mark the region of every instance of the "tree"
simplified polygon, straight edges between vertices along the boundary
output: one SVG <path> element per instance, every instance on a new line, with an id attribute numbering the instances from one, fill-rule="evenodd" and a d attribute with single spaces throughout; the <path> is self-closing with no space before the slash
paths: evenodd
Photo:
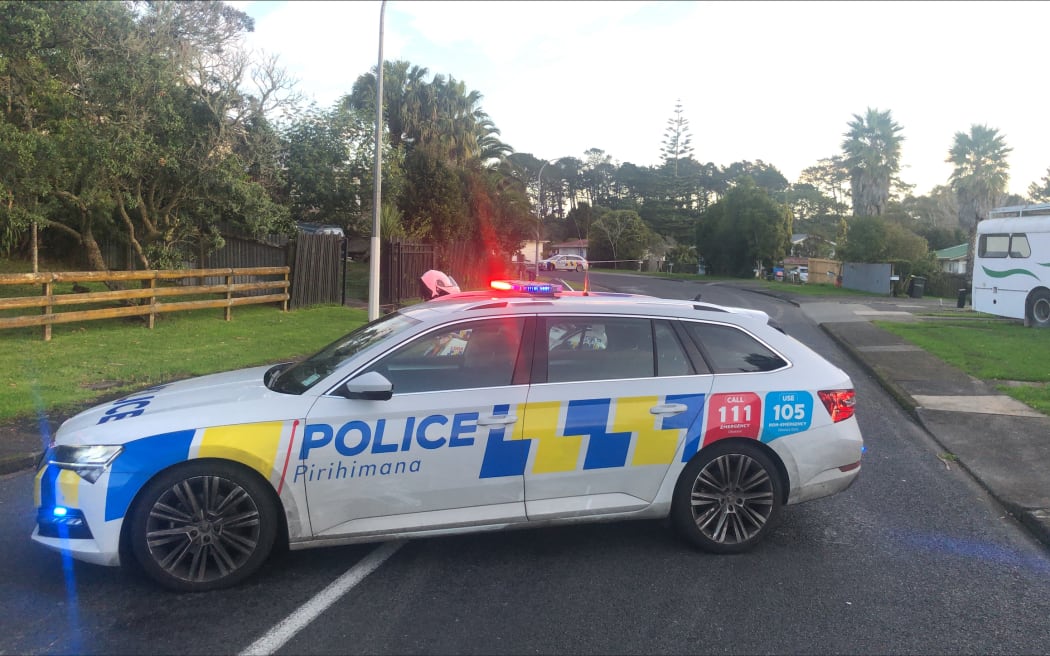
<path id="1" fill-rule="evenodd" d="M 1007 155 L 1013 150 L 1006 145 L 1004 136 L 995 129 L 976 124 L 971 126 L 970 133 L 956 132 L 946 161 L 955 166 L 948 182 L 958 196 L 960 225 L 968 229 L 975 229 L 976 223 L 986 218 L 989 210 L 995 207 L 1004 193 L 1009 179 Z"/>
<path id="2" fill-rule="evenodd" d="M 463 185 L 455 169 L 448 166 L 445 161 L 424 150 L 414 150 L 406 157 L 404 189 L 396 204 L 403 215 L 406 232 L 423 236 L 425 241 L 436 243 L 447 243 L 465 236 L 469 229 L 469 212 Z"/>
<path id="3" fill-rule="evenodd" d="M 1046 174 L 1037 182 L 1032 182 L 1028 188 L 1028 193 L 1029 197 L 1033 203 L 1050 203 L 1050 168 L 1048 168 Z"/>
<path id="4" fill-rule="evenodd" d="M 904 262 L 912 264 L 925 260 L 929 250 L 927 241 L 896 221 L 878 217 L 854 217 L 849 223 L 847 238 L 838 250 L 838 256 L 843 261 L 869 263 L 890 262 Z"/>
<path id="5" fill-rule="evenodd" d="M 803 170 L 799 178 L 799 183 L 811 185 L 823 195 L 830 198 L 836 213 L 843 214 L 849 210 L 847 202 L 850 198 L 849 173 L 843 162 L 843 157 L 837 155 L 829 158 L 820 159 L 818 163 Z"/>
<path id="6" fill-rule="evenodd" d="M 675 103 L 674 116 L 667 121 L 668 126 L 666 130 L 661 150 L 665 165 L 670 165 L 673 170 L 673 177 L 678 177 L 678 164 L 680 160 L 692 157 L 691 135 L 688 128 L 690 122 L 684 117 L 680 99 Z"/>
<path id="7" fill-rule="evenodd" d="M 374 129 L 371 119 L 358 110 L 348 109 L 342 103 L 327 111 L 322 111 L 312 105 L 283 130 L 285 149 L 283 160 L 287 182 L 286 196 L 292 215 L 299 220 L 339 225 L 352 235 L 368 234 L 371 230 L 371 201 L 367 189 L 371 188 L 374 157 Z M 384 154 L 385 172 L 398 165 L 395 154 Z"/>
<path id="8" fill-rule="evenodd" d="M 865 115 L 854 114 L 842 145 L 845 157 L 843 163 L 849 173 L 854 216 L 881 216 L 890 197 L 890 190 L 900 168 L 901 144 L 904 138 L 899 134 L 903 129 L 892 119 L 890 111 L 880 112 L 869 107 Z"/>
<path id="9" fill-rule="evenodd" d="M 1004 194 L 1009 177 L 1006 157 L 1012 149 L 1006 146 L 1005 139 L 996 129 L 974 124 L 969 133 L 957 132 L 946 161 L 953 164 L 954 168 L 948 184 L 957 195 L 960 225 L 969 232 L 966 277 L 972 278 L 974 260 L 973 245 L 977 223 L 986 218 L 989 211 L 999 203 Z"/>
<path id="10" fill-rule="evenodd" d="M 24 207 L 38 207 L 42 198 L 47 203 L 32 222 L 74 238 L 89 268 L 106 269 L 98 239 L 117 239 L 129 247 L 142 267 L 177 266 L 221 242 L 220 222 L 230 223 L 256 236 L 283 226 L 284 213 L 270 198 L 280 185 L 275 132 L 265 117 L 268 112 L 293 99 L 287 80 L 272 58 L 257 67 L 241 47 L 241 39 L 253 26 L 250 17 L 220 1 L 187 3 L 4 3 L 5 28 L 0 40 L 9 85 L 7 123 L 52 154 L 37 167 L 23 170 L 16 189 L 35 188 L 36 198 L 23 197 Z M 244 90 L 254 81 L 254 94 Z"/>
<path id="11" fill-rule="evenodd" d="M 792 226 L 791 210 L 774 200 L 752 180 L 745 176 L 716 203 L 701 216 L 697 231 L 697 249 L 713 274 L 752 277 L 754 269 L 771 266 L 782 259 L 788 250 Z"/>
<path id="12" fill-rule="evenodd" d="M 612 260 L 618 269 L 622 260 L 638 260 L 643 256 L 650 239 L 650 231 L 636 212 L 628 210 L 609 210 L 596 208 L 596 217 L 590 225 L 589 238 L 589 254 L 592 259 L 600 260 L 605 259 Z"/>

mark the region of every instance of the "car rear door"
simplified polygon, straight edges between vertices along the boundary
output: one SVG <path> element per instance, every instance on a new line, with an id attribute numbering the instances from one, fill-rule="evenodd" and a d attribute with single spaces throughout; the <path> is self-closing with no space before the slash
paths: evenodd
<path id="1" fill-rule="evenodd" d="M 525 474 L 525 504 L 529 520 L 535 520 L 637 510 L 649 506 L 687 441 L 698 437 L 705 398 L 712 384 L 711 375 L 696 370 L 694 359 L 689 357 L 683 335 L 671 321 L 645 317 L 615 316 L 550 316 L 538 318 L 532 380 L 525 409 L 522 437 L 533 444 Z"/>

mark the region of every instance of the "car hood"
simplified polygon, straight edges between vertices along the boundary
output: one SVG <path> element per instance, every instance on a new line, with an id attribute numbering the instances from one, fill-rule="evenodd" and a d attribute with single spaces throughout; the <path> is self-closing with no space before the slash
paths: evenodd
<path id="1" fill-rule="evenodd" d="M 62 424 L 55 436 L 55 444 L 121 444 L 143 437 L 205 427 L 303 418 L 316 397 L 282 394 L 269 390 L 264 384 L 264 375 L 270 366 L 262 366 L 189 379 L 149 388 L 83 411 Z"/>

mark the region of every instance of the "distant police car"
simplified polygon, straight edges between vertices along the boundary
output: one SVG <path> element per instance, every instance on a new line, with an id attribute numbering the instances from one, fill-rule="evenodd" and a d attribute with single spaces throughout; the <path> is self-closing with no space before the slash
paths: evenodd
<path id="1" fill-rule="evenodd" d="M 848 376 L 794 339 L 772 327 L 762 312 L 640 296 L 567 292 L 542 283 L 503 283 L 503 291 L 459 293 L 400 310 L 361 327 L 299 363 L 254 368 L 161 385 L 81 413 L 61 426 L 35 479 L 37 522 L 33 540 L 82 560 L 112 566 L 132 557 L 158 582 L 175 590 L 196 591 L 231 585 L 258 569 L 278 541 L 296 548 L 560 522 L 665 517 L 694 545 L 713 552 L 743 552 L 766 535 L 780 507 L 844 491 L 859 473 L 863 441 L 854 414 L 854 388 Z"/>

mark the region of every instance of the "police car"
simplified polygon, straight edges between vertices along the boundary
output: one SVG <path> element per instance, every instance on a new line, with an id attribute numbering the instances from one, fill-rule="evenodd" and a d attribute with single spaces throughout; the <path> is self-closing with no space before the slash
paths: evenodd
<path id="1" fill-rule="evenodd" d="M 684 538 L 707 552 L 747 551 L 766 536 L 782 507 L 846 490 L 861 470 L 862 437 L 854 414 L 855 392 L 848 375 L 775 327 L 763 312 L 634 295 L 562 291 L 554 284 L 500 282 L 496 290 L 449 295 L 389 314 L 362 326 L 300 362 L 259 367 L 160 385 L 86 411 L 62 424 L 35 478 L 37 521 L 33 540 L 81 560 L 111 566 L 133 559 L 161 585 L 186 592 L 235 585 L 261 566 L 278 542 L 292 549 L 405 537 L 595 520 L 668 517 Z"/>

